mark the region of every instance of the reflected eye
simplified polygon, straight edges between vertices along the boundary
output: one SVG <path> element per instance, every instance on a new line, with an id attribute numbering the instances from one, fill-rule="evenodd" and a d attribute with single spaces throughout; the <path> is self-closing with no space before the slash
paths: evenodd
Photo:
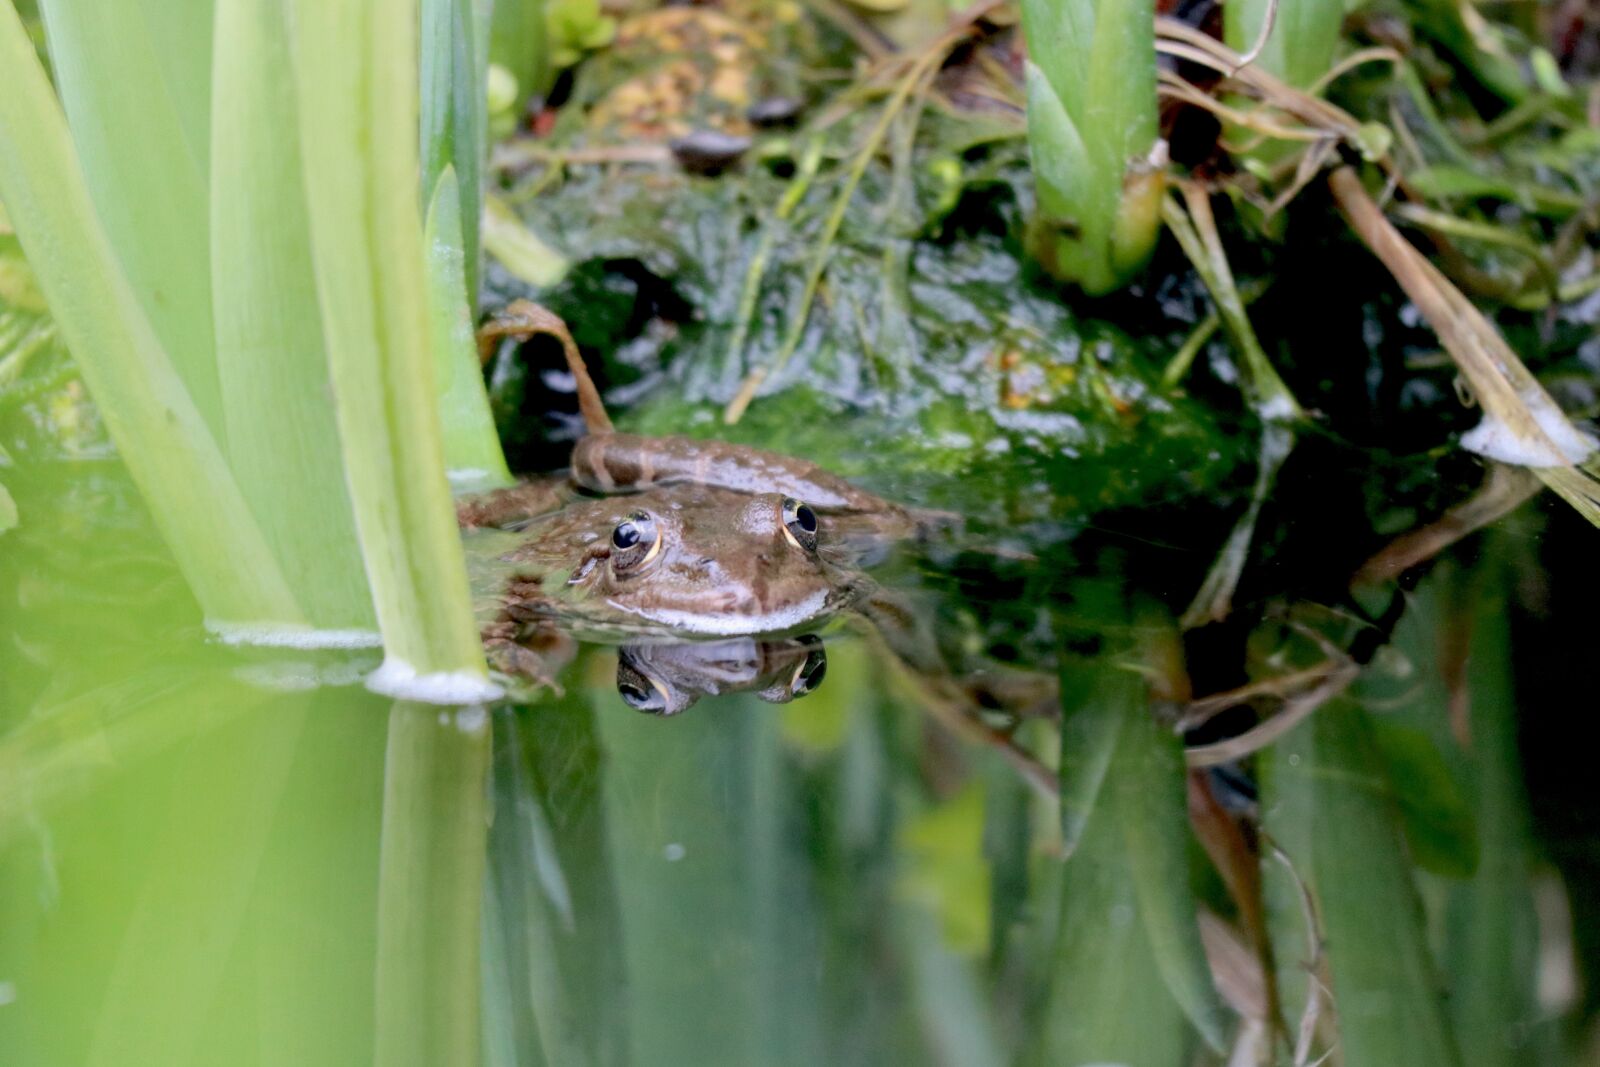
<path id="1" fill-rule="evenodd" d="M 815 691 L 824 680 L 827 668 L 826 652 L 819 640 L 808 654 L 805 660 L 797 670 L 789 686 L 794 697 L 800 697 Z"/>
<path id="2" fill-rule="evenodd" d="M 629 666 L 625 660 L 619 659 L 616 682 L 617 693 L 629 707 L 641 712 L 652 714 L 670 714 L 669 702 L 664 691 L 645 674 Z"/>
<path id="3" fill-rule="evenodd" d="M 818 521 L 814 511 L 807 505 L 792 498 L 786 498 L 783 503 L 782 514 L 786 536 L 798 546 L 810 551 L 815 551 L 817 544 Z"/>
<path id="4" fill-rule="evenodd" d="M 647 563 L 656 556 L 661 544 L 661 533 L 658 522 L 648 513 L 641 511 L 630 515 L 617 525 L 612 532 L 611 541 L 614 550 L 612 560 L 613 566 L 624 571 Z"/>

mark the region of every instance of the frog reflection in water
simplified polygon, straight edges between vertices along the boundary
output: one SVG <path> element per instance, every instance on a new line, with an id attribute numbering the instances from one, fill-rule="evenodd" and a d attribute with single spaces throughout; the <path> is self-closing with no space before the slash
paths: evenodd
<path id="1" fill-rule="evenodd" d="M 494 589 L 495 613 L 483 632 L 490 655 L 502 670 L 549 680 L 535 639 L 555 628 L 582 637 L 604 640 L 707 638 L 790 634 L 813 628 L 859 603 L 874 588 L 859 567 L 887 543 L 919 532 L 925 523 L 916 513 L 865 492 L 808 462 L 738 445 L 615 433 L 582 363 L 558 319 L 521 301 L 492 325 L 490 336 L 547 330 L 562 338 L 589 433 L 574 450 L 568 483 L 531 481 L 461 504 L 457 514 L 465 527 L 503 527 L 470 538 L 478 564 L 477 584 Z"/>
<path id="2" fill-rule="evenodd" d="M 616 687 L 624 702 L 637 711 L 660 715 L 676 715 L 704 697 L 752 690 L 767 703 L 787 703 L 813 692 L 825 678 L 827 661 L 823 640 L 813 634 L 775 640 L 740 638 L 721 641 L 622 646 L 618 651 Z"/>

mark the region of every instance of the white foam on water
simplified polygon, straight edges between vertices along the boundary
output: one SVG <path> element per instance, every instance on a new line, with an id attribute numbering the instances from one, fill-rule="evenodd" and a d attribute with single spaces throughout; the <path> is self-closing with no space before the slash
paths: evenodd
<path id="1" fill-rule="evenodd" d="M 492 478 L 491 472 L 485 469 L 473 468 L 460 468 L 447 470 L 447 480 L 453 492 L 472 491 L 490 486 Z"/>
<path id="2" fill-rule="evenodd" d="M 1270 397 L 1264 402 L 1259 410 L 1259 414 L 1262 419 L 1269 421 L 1293 421 L 1298 414 L 1293 399 L 1287 395 L 1280 393 Z"/>
<path id="3" fill-rule="evenodd" d="M 471 705 L 494 701 L 504 696 L 504 690 L 481 675 L 470 671 L 420 672 L 412 665 L 390 654 L 378 669 L 367 676 L 365 685 L 372 691 L 398 699 L 445 705 Z"/>
<path id="4" fill-rule="evenodd" d="M 321 664 L 300 661 L 256 664 L 240 668 L 233 672 L 235 677 L 257 687 L 285 691 L 308 691 L 326 687 L 344 687 L 360 683 L 369 669 L 372 657 L 363 656 L 351 661 Z"/>
<path id="5" fill-rule="evenodd" d="M 1553 451 L 1544 441 L 1525 439 L 1493 414 L 1486 413 L 1478 425 L 1462 436 L 1460 443 L 1463 448 L 1496 461 L 1526 467 L 1555 467 L 1582 463 L 1591 457 L 1600 446 L 1594 437 L 1577 429 L 1549 399 L 1539 392 L 1521 397 L 1544 436 L 1555 446 Z"/>
<path id="6" fill-rule="evenodd" d="M 382 639 L 378 631 L 358 629 L 320 629 L 299 625 L 275 623 L 238 623 L 207 620 L 204 626 L 214 638 L 228 645 L 304 649 L 353 649 L 381 647 Z"/>

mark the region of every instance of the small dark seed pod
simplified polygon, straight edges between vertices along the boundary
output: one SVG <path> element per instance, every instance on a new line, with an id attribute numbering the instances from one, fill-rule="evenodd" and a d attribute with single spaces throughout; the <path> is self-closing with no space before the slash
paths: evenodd
<path id="1" fill-rule="evenodd" d="M 803 102 L 796 98 L 783 96 L 770 96 L 757 101 L 747 110 L 746 117 L 754 126 L 762 128 L 786 127 L 795 124 L 803 108 Z"/>
<path id="2" fill-rule="evenodd" d="M 752 145 L 750 138 L 713 130 L 704 129 L 694 131 L 671 142 L 669 146 L 680 165 L 688 172 L 709 175 L 719 173 L 737 162 Z"/>

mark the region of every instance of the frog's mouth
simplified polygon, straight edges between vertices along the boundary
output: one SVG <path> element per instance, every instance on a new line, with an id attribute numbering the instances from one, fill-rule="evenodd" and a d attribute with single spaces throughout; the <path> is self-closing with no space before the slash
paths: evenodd
<path id="1" fill-rule="evenodd" d="M 761 612 L 738 611 L 724 614 L 689 611 L 659 607 L 638 610 L 610 601 L 612 608 L 635 614 L 674 632 L 702 636 L 727 637 L 781 634 L 812 623 L 837 609 L 838 592 L 834 590 L 819 590 L 811 596 Z"/>
<path id="2" fill-rule="evenodd" d="M 755 611 L 745 607 L 720 611 L 656 604 L 640 605 L 615 597 L 591 600 L 565 597 L 541 598 L 524 603 L 524 609 L 581 638 L 609 643 L 640 638 L 724 639 L 734 637 L 777 637 L 810 630 L 861 601 L 875 585 L 864 575 L 859 574 L 800 598 Z"/>

